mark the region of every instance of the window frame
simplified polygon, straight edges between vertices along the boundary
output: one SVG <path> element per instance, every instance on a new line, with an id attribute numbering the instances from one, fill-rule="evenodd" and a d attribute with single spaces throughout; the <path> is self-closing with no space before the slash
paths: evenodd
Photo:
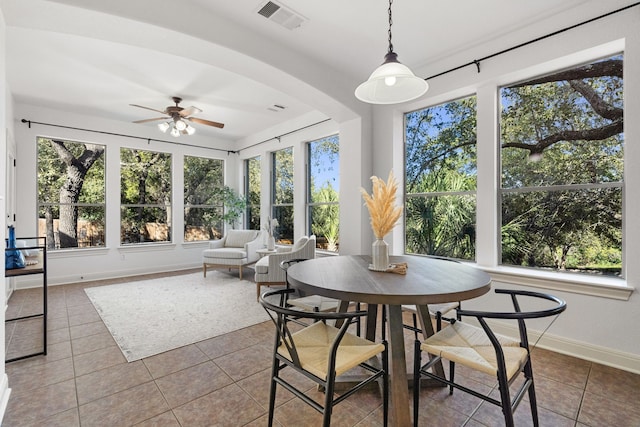
<path id="1" fill-rule="evenodd" d="M 277 219 L 276 212 L 278 208 L 291 208 L 291 222 L 293 227 L 292 231 L 291 244 L 295 238 L 295 204 L 294 206 L 295 198 L 295 163 L 294 150 L 293 146 L 288 146 L 271 152 L 271 177 L 270 188 L 271 192 L 270 203 L 270 217 Z M 276 198 L 277 176 L 276 172 L 277 160 L 277 153 L 282 152 L 290 149 L 292 158 L 291 167 L 291 177 L 292 189 L 291 202 L 283 203 L 276 203 Z M 283 241 L 279 235 L 276 239 L 276 243 L 281 244 L 287 244 L 287 242 Z M 275 228 L 276 230 L 283 225 L 281 224 Z"/>
<path id="2" fill-rule="evenodd" d="M 107 210 L 107 145 L 103 143 L 98 143 L 86 141 L 80 141 L 62 137 L 60 138 L 40 135 L 36 137 L 36 225 L 37 235 L 40 236 L 40 209 L 45 206 L 74 206 L 78 208 L 84 208 L 91 207 L 102 208 L 103 213 L 102 236 L 102 244 L 93 246 L 87 246 L 83 247 L 79 246 L 80 236 L 80 229 L 76 223 L 77 232 L 76 239 L 77 246 L 61 247 L 59 241 L 56 242 L 55 236 L 53 241 L 47 242 L 48 250 L 52 252 L 73 251 L 81 250 L 83 251 L 101 249 L 107 248 L 107 229 L 108 225 Z M 68 204 L 64 204 L 59 202 L 43 202 L 40 198 L 39 172 L 40 164 L 40 153 L 39 146 L 41 140 L 60 140 L 64 142 L 80 145 L 89 144 L 103 147 L 102 157 L 103 169 L 102 175 L 103 203 L 92 203 L 80 202 Z M 53 231 L 54 236 L 60 232 Z M 47 235 L 45 223 L 45 238 Z M 61 219 L 58 213 L 58 221 Z"/>
<path id="3" fill-rule="evenodd" d="M 224 212 L 224 205 L 222 202 L 218 204 L 199 204 L 193 205 L 188 203 L 184 194 L 186 179 L 186 172 L 187 158 L 197 158 L 220 163 L 220 177 L 221 189 L 224 185 L 225 167 L 226 165 L 224 160 L 216 158 L 185 154 L 183 157 L 183 193 L 182 191 L 183 199 L 183 219 L 184 223 L 183 238 L 183 242 L 193 243 L 211 240 L 210 238 L 195 240 L 187 240 L 186 231 L 187 223 L 186 212 L 187 208 L 194 209 L 221 209 L 221 217 Z M 219 223 L 220 235 L 224 235 L 224 221 L 220 219 Z"/>
<path id="4" fill-rule="evenodd" d="M 175 202 L 173 195 L 174 187 L 174 168 L 173 159 L 174 153 L 165 151 L 121 146 L 119 149 L 120 171 L 119 194 L 120 198 L 119 211 L 120 236 L 119 241 L 119 246 L 125 248 L 155 245 L 165 245 L 174 243 L 174 219 L 173 205 Z M 140 203 L 128 204 L 122 203 L 122 168 L 123 170 L 122 154 L 123 150 L 138 151 L 143 151 L 162 154 L 168 156 L 169 173 L 168 171 L 169 178 L 168 181 L 171 187 L 168 192 L 170 199 L 168 203 L 160 204 L 156 203 L 152 204 L 138 204 Z M 122 238 L 123 222 L 123 208 L 144 208 L 165 209 L 167 232 L 169 238 L 165 240 L 138 242 L 124 242 Z"/>
<path id="5" fill-rule="evenodd" d="M 338 183 L 340 178 L 339 173 L 340 156 L 339 147 L 339 133 L 332 133 L 332 134 L 318 138 L 305 143 L 306 161 L 305 203 L 305 217 L 306 225 L 305 227 L 309 236 L 313 234 L 312 225 L 312 211 L 314 207 L 331 206 L 338 206 L 338 226 L 337 247 L 335 251 L 324 249 L 327 253 L 338 253 L 340 240 L 339 233 L 339 201 L 340 191 L 339 184 L 337 190 L 338 200 L 326 202 L 315 202 L 311 201 L 312 191 L 311 185 L 312 181 L 312 167 L 311 163 L 312 155 L 312 144 L 335 138 L 337 139 L 338 149 L 336 167 L 337 165 L 337 170 L 335 174 L 338 179 Z M 319 249 L 320 242 L 316 238 L 316 248 Z"/>
<path id="6" fill-rule="evenodd" d="M 243 163 L 244 165 L 244 192 L 247 202 L 245 213 L 244 223 L 245 229 L 250 229 L 251 224 L 252 212 L 257 212 L 257 230 L 261 229 L 261 185 L 262 180 L 261 169 L 261 156 L 257 155 L 250 158 L 244 159 Z M 251 171 L 250 164 L 254 161 L 258 166 L 258 191 L 259 199 L 257 204 L 250 204 L 251 186 Z"/>
<path id="7" fill-rule="evenodd" d="M 502 113 L 501 90 L 507 88 L 561 72 L 592 64 L 618 56 L 622 56 L 624 68 L 625 58 L 624 49 L 619 49 L 603 54 L 595 54 L 588 57 L 559 66 L 553 66 L 531 74 L 525 78 L 506 81 L 496 85 L 497 110 L 496 114 L 497 136 L 497 161 L 496 192 L 497 198 L 496 217 L 497 231 L 496 244 L 496 271 L 501 271 L 505 274 L 512 275 L 519 271 L 524 275 L 535 281 L 539 277 L 552 277 L 564 280 L 571 275 L 573 282 L 587 284 L 590 279 L 603 283 L 618 286 L 620 281 L 625 279 L 625 216 L 625 173 L 627 158 L 626 148 L 627 138 L 623 137 L 622 171 L 620 180 L 603 182 L 522 186 L 510 188 L 503 187 L 503 166 L 501 125 Z M 577 272 L 552 269 L 545 269 L 538 267 L 503 264 L 503 246 L 501 229 L 504 209 L 503 200 L 505 195 L 515 194 L 538 193 L 577 192 L 587 190 L 614 189 L 619 189 L 621 194 L 621 205 L 620 209 L 621 219 L 621 254 L 622 258 L 620 276 L 598 274 L 586 272 Z M 623 117 L 627 108 L 623 94 Z M 625 83 L 623 76 L 622 89 L 624 94 Z M 625 133 L 624 128 L 621 133 Z"/>
<path id="8" fill-rule="evenodd" d="M 475 209 L 474 214 L 475 217 L 474 224 L 477 224 L 478 194 L 478 154 L 479 150 L 478 135 L 478 105 L 477 107 L 478 96 L 477 92 L 468 92 L 459 94 L 454 97 L 444 99 L 442 102 L 436 102 L 403 112 L 402 116 L 403 136 L 403 162 L 402 164 L 404 176 L 402 188 L 403 188 L 403 223 L 402 240 L 403 246 L 402 250 L 404 255 L 419 256 L 435 256 L 432 254 L 426 254 L 411 252 L 407 252 L 408 247 L 407 230 L 407 204 L 410 199 L 417 198 L 431 199 L 450 196 L 470 196 L 474 198 Z M 407 116 L 412 113 L 420 111 L 443 106 L 447 104 L 467 99 L 474 97 L 476 100 L 476 120 L 475 133 L 476 137 L 475 148 L 475 190 L 459 190 L 407 193 Z M 474 243 L 474 251 L 472 259 L 464 259 L 447 256 L 442 256 L 445 258 L 459 260 L 465 262 L 476 262 L 478 249 L 477 246 L 477 233 Z"/>

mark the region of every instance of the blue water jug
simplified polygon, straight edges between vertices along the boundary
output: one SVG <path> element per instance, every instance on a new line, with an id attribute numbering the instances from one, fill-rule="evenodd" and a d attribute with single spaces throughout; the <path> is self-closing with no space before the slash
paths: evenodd
<path id="1" fill-rule="evenodd" d="M 15 230 L 14 226 L 9 225 L 8 228 L 9 230 L 7 242 L 7 248 L 8 248 L 5 252 L 5 269 L 16 269 L 25 267 L 25 260 L 24 255 L 21 250 L 16 249 L 16 243 Z"/>

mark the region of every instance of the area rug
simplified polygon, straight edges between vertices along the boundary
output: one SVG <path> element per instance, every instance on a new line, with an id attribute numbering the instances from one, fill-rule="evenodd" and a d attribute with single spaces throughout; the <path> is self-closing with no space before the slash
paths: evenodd
<path id="1" fill-rule="evenodd" d="M 126 358 L 130 362 L 250 326 L 270 319 L 262 307 L 256 300 L 255 283 L 239 279 L 222 272 L 210 271 L 204 279 L 202 272 L 113 285 L 88 288 L 85 291 Z"/>

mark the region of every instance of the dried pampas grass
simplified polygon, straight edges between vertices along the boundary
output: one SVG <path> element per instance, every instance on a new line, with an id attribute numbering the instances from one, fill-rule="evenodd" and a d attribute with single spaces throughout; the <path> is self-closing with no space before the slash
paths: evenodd
<path id="1" fill-rule="evenodd" d="M 370 215 L 371 225 L 376 238 L 381 239 L 393 229 L 402 214 L 402 206 L 395 206 L 396 193 L 398 185 L 393 175 L 393 171 L 390 171 L 388 179 L 386 183 L 381 179 L 375 176 L 370 177 L 373 183 L 373 190 L 371 196 L 362 187 L 360 190 Z"/>

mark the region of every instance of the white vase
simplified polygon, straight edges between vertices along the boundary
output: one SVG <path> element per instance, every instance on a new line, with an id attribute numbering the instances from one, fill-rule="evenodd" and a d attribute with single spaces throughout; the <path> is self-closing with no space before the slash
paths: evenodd
<path id="1" fill-rule="evenodd" d="M 389 265 L 389 260 L 388 245 L 383 239 L 379 238 L 372 244 L 372 266 L 374 270 L 383 271 L 387 269 Z"/>
<path id="2" fill-rule="evenodd" d="M 269 236 L 267 239 L 267 249 L 270 250 L 274 250 L 275 248 L 275 240 L 274 236 Z"/>

